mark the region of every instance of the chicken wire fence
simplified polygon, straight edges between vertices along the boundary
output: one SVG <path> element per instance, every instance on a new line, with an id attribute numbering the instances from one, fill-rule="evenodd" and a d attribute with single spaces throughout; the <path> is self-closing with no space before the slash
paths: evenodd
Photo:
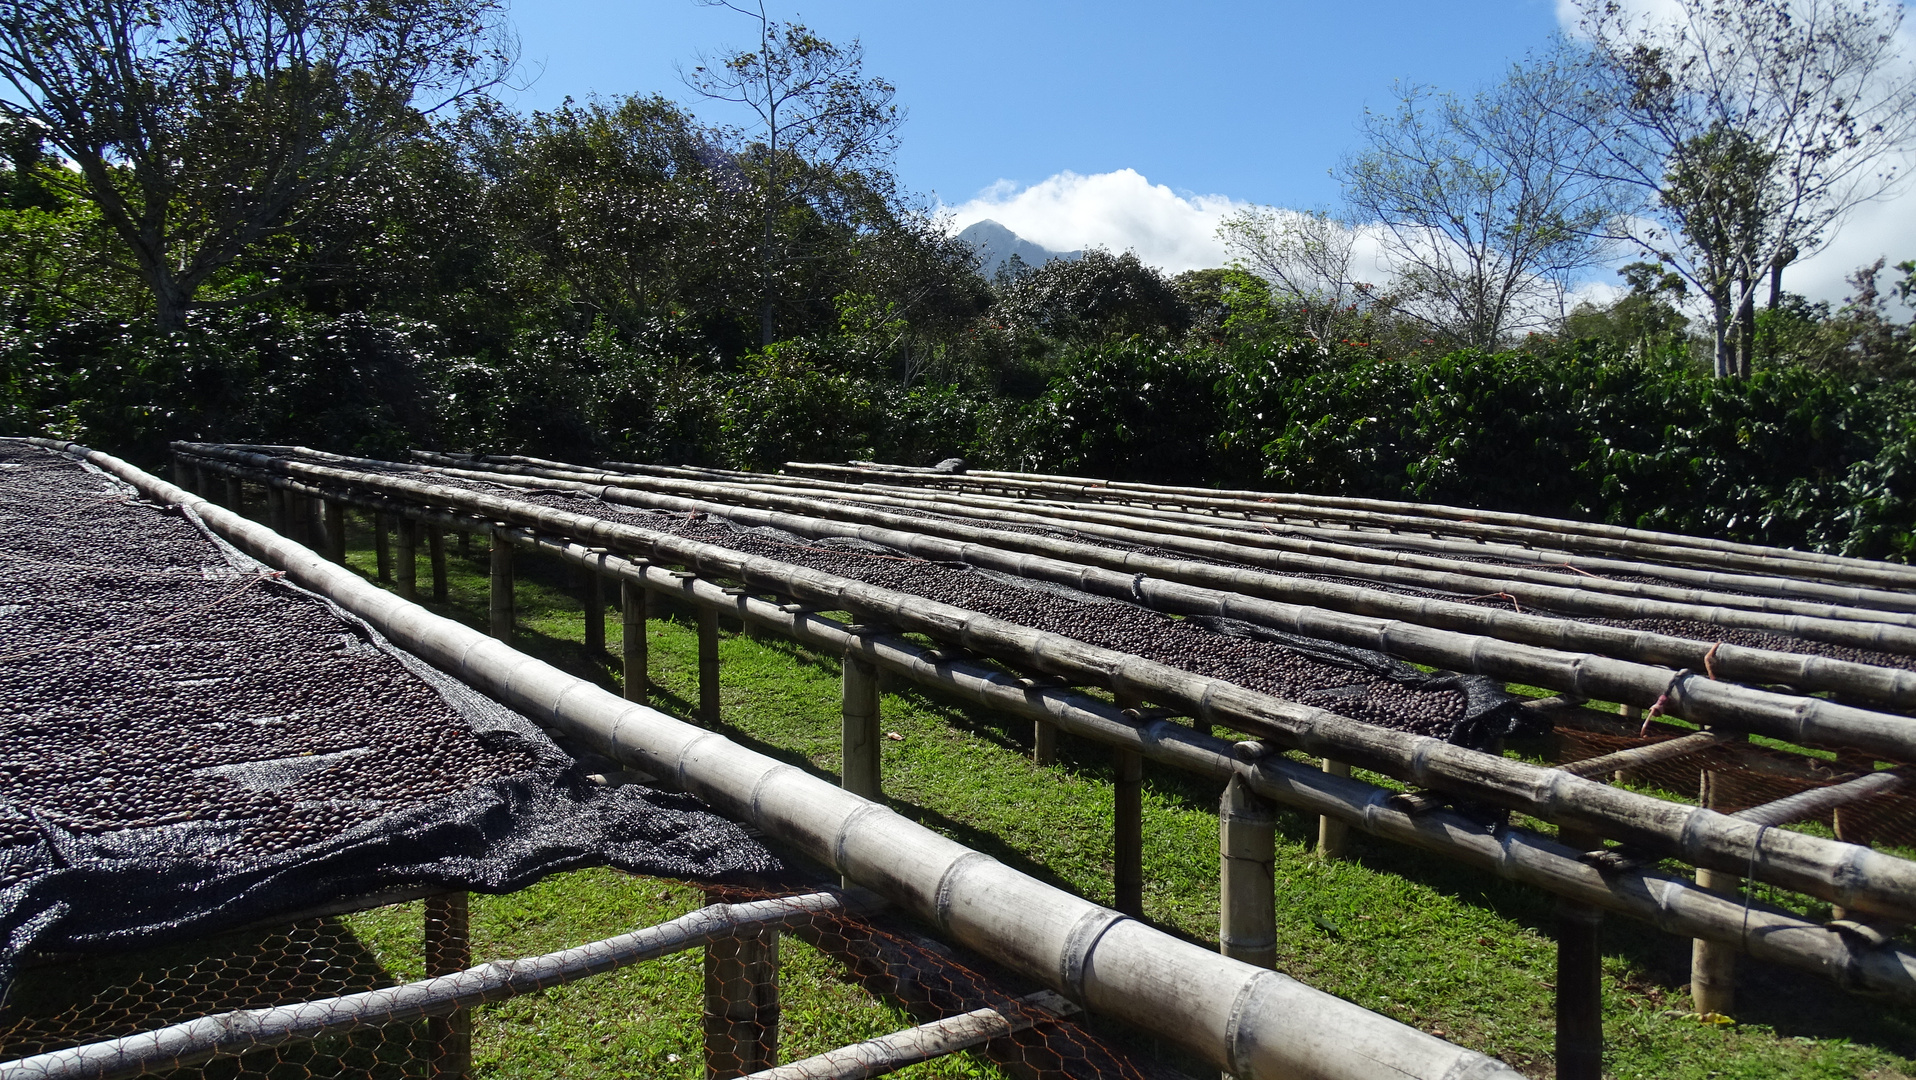
<path id="1" fill-rule="evenodd" d="M 925 1061 L 917 1076 L 1154 1077 L 1176 1074 L 1088 1031 L 1061 997 L 967 965 L 943 945 L 885 923 L 835 891 L 785 895 L 729 888 L 705 892 L 706 905 L 659 924 L 534 957 L 473 962 L 463 893 L 425 900 L 421 936 L 398 949 L 370 945 L 351 917 L 318 919 L 133 954 L 47 957 L 27 968 L 0 1010 L 0 1079 L 91 1077 L 435 1078 L 603 1073 L 722 1078 L 764 1075 L 788 1079 L 883 1075 Z M 596 1005 L 560 989 L 624 969 L 647 969 L 648 985 L 619 982 L 601 988 Z M 618 1037 L 598 1034 L 607 1006 L 638 1022 L 645 1045 L 611 1045 Z M 427 978 L 406 980 L 397 972 L 424 968 Z"/>

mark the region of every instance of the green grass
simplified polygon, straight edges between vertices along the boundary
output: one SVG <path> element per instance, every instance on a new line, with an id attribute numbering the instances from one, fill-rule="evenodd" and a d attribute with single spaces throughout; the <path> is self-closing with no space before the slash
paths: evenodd
<path id="1" fill-rule="evenodd" d="M 1350 860 L 1326 863 L 1310 853 L 1316 820 L 1286 812 L 1280 816 L 1276 870 L 1280 970 L 1321 989 L 1507 1061 L 1532 1077 L 1552 1076 L 1553 902 L 1547 895 L 1423 853 L 1354 837 Z M 1913 1077 L 1916 1069 L 1916 1008 L 1846 994 L 1826 980 L 1743 961 L 1736 1025 L 1703 1024 L 1688 1015 L 1688 942 L 1615 917 L 1604 928 L 1607 1071 L 1619 1078 Z M 1038 878 L 1102 902 L 1111 901 L 1111 773 L 1105 748 L 1064 737 L 1058 764 L 1040 769 L 1030 761 L 1030 724 L 962 706 L 913 688 L 888 686 L 884 706 L 883 774 L 887 797 L 897 811 Z M 697 955 L 690 954 L 481 1010 L 476 1040 L 480 1076 L 693 1076 L 697 1073 Z M 837 659 L 799 646 L 727 631 L 722 641 L 722 731 L 741 742 L 835 781 L 839 762 Z M 700 903 L 696 890 L 604 870 L 559 876 L 511 897 L 474 897 L 476 957 L 534 954 L 668 918 Z M 1215 940 L 1218 907 L 1216 809 L 1220 786 L 1146 764 L 1146 917 L 1164 930 L 1207 945 Z M 868 996 L 817 953 L 795 944 L 786 947 L 784 1060 L 910 1025 L 905 1014 Z M 520 554 L 518 646 L 578 676 L 616 689 L 619 622 L 608 621 L 606 656 L 585 654 L 578 583 L 563 567 Z M 688 612 L 653 619 L 648 628 L 655 707 L 688 718 L 696 701 L 696 636 Z M 419 911 L 402 905 L 341 920 L 396 978 L 417 975 Z M 452 544 L 451 604 L 436 609 L 483 629 L 487 601 L 483 547 L 461 560 Z M 919 1076 L 973 1075 L 984 1067 L 962 1055 L 916 1069 Z M 357 534 L 350 564 L 370 574 L 372 557 Z"/>

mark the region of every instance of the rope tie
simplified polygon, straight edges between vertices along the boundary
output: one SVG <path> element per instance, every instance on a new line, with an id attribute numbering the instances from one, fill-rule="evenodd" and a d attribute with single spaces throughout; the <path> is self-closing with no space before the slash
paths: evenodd
<path id="1" fill-rule="evenodd" d="M 1650 724 L 1664 713 L 1670 702 L 1670 698 L 1682 680 L 1694 674 L 1691 668 L 1683 668 L 1674 673 L 1661 694 L 1646 712 L 1644 722 L 1639 734 L 1640 738 L 1647 737 Z"/>

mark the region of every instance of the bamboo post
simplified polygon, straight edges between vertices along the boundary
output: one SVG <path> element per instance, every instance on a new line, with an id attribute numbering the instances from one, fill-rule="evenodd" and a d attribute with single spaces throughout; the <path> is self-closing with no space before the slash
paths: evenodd
<path id="1" fill-rule="evenodd" d="M 1341 821 L 1324 815 L 1319 820 L 1317 854 L 1322 858 L 1328 859 L 1343 858 L 1347 854 L 1349 843 L 1349 826 Z M 1351 774 L 1351 765 L 1326 758 L 1321 761 L 1322 772 L 1347 779 Z"/>
<path id="2" fill-rule="evenodd" d="M 286 496 L 283 489 L 267 484 L 265 488 L 266 517 L 268 526 L 272 531 L 286 536 Z"/>
<path id="3" fill-rule="evenodd" d="M 842 666 L 842 756 L 841 785 L 848 791 L 874 801 L 882 798 L 880 762 L 880 727 L 881 707 L 877 666 L 856 653 L 846 652 Z"/>
<path id="4" fill-rule="evenodd" d="M 426 533 L 428 544 L 432 582 L 432 597 L 435 602 L 444 603 L 448 598 L 448 583 L 444 531 L 439 526 L 427 527 Z"/>
<path id="5" fill-rule="evenodd" d="M 1835 838 L 1839 841 L 1868 846 L 1872 838 L 1856 825 L 1858 817 L 1846 808 L 1840 806 L 1831 811 L 1831 822 Z M 1873 755 L 1838 749 L 1836 760 L 1839 767 L 1866 773 L 1873 771 L 1876 763 Z M 1831 904 L 1831 921 L 1849 920 L 1853 914 L 1841 904 Z"/>
<path id="6" fill-rule="evenodd" d="M 461 531 L 458 534 L 458 553 L 461 558 L 468 559 L 472 558 L 471 541 L 471 532 Z"/>
<path id="7" fill-rule="evenodd" d="M 1227 784 L 1220 802 L 1220 910 L 1219 943 L 1222 955 L 1265 968 L 1275 968 L 1276 934 L 1274 894 L 1274 871 L 1276 814 L 1272 803 L 1256 794 L 1242 777 L 1234 774 Z"/>
<path id="8" fill-rule="evenodd" d="M 648 656 L 647 623 L 649 599 L 649 590 L 629 579 L 621 582 L 622 641 L 624 698 L 643 705 L 648 701 Z"/>
<path id="9" fill-rule="evenodd" d="M 310 513 L 306 499 L 300 494 L 289 489 L 283 493 L 283 510 L 284 527 L 281 532 L 294 542 L 310 547 L 308 532 Z"/>
<path id="10" fill-rule="evenodd" d="M 508 643 L 513 642 L 515 629 L 513 566 L 512 547 L 503 536 L 496 533 L 491 536 L 490 569 L 490 597 L 489 610 L 491 635 L 499 640 Z"/>
<path id="11" fill-rule="evenodd" d="M 1736 948 L 1730 944 L 1698 938 L 1693 940 L 1691 986 L 1694 1004 L 1699 1015 L 1730 1015 L 1734 1007 L 1734 988 L 1736 961 Z M 1741 884 L 1740 876 L 1721 870 L 1699 867 L 1696 872 L 1696 884 L 1702 888 L 1731 895 L 1736 894 Z M 1721 801 L 1719 789 L 1721 773 L 1705 769 L 1701 774 L 1699 805 L 1716 809 Z"/>
<path id="12" fill-rule="evenodd" d="M 1058 729 L 1054 723 L 1041 719 L 1034 721 L 1034 736 L 1033 759 L 1037 766 L 1050 766 L 1056 763 Z"/>
<path id="13" fill-rule="evenodd" d="M 1603 1034 L 1600 936 L 1603 912 L 1596 907 L 1559 897 L 1555 912 L 1557 935 L 1555 1065 L 1559 1080 L 1601 1080 L 1604 1042 Z M 1563 844 L 1586 851 L 1602 847 L 1601 836 L 1564 828 L 1558 837 Z"/>
<path id="14" fill-rule="evenodd" d="M 602 575 L 587 569 L 584 593 L 584 645 L 587 651 L 595 656 L 605 651 L 605 624 L 606 618 L 604 580 Z"/>
<path id="15" fill-rule="evenodd" d="M 424 948 L 427 977 L 451 975 L 466 970 L 471 964 L 468 893 L 454 892 L 430 897 L 425 902 Z M 431 1076 L 436 1080 L 461 1080 L 469 1074 L 471 1063 L 472 1015 L 470 1009 L 460 1009 L 448 1015 L 428 1019 L 428 1040 L 432 1048 Z"/>
<path id="16" fill-rule="evenodd" d="M 719 723 L 720 707 L 719 695 L 718 614 L 716 609 L 702 607 L 697 614 L 699 692 L 699 720 L 708 727 Z"/>
<path id="17" fill-rule="evenodd" d="M 244 497 L 244 483 L 240 476 L 229 474 L 225 477 L 226 505 L 237 514 L 245 515 Z"/>
<path id="18" fill-rule="evenodd" d="M 1112 750 L 1114 782 L 1113 836 L 1114 842 L 1114 908 L 1135 918 L 1143 915 L 1142 797 L 1143 757 L 1136 750 L 1115 746 Z M 1116 699 L 1119 710 L 1140 708 L 1143 703 L 1134 696 L 1120 693 Z"/>
<path id="19" fill-rule="evenodd" d="M 399 595 L 408 600 L 417 600 L 417 551 L 418 525 L 412 518 L 401 516 L 396 523 L 397 535 L 395 570 L 395 579 Z"/>
<path id="20" fill-rule="evenodd" d="M 324 529 L 328 558 L 334 562 L 344 565 L 346 558 L 345 502 L 332 498 L 323 502 Z"/>
<path id="21" fill-rule="evenodd" d="M 392 581 L 392 560 L 388 534 L 389 524 L 387 514 L 374 513 L 372 517 L 376 563 L 377 579 L 384 584 Z"/>
<path id="22" fill-rule="evenodd" d="M 703 1044 L 706 1080 L 732 1080 L 776 1065 L 779 1014 L 778 969 L 778 929 L 768 928 L 756 933 L 718 939 L 706 947 L 704 958 Z"/>

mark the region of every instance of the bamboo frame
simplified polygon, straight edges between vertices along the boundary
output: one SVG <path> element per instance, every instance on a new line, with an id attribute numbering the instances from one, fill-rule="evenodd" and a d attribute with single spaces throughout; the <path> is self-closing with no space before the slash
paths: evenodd
<path id="1" fill-rule="evenodd" d="M 388 638 L 520 709 L 706 799 L 721 811 L 749 820 L 854 879 L 871 884 L 968 947 L 1046 982 L 1094 1010 L 1166 1035 L 1245 1080 L 1298 1074 L 1358 1078 L 1387 1073 L 1452 1080 L 1517 1077 L 1498 1063 L 1292 982 L 1202 950 L 1017 873 L 880 807 L 769 758 L 611 695 L 359 580 L 286 540 L 103 454 L 76 448 L 83 456 L 168 502 L 185 502 L 231 540 L 366 619 Z M 1333 1030 L 1342 1036 L 1334 1041 L 1296 1035 Z"/>
<path id="2" fill-rule="evenodd" d="M 1754 844 L 1759 878 L 1855 908 L 1900 918 L 1916 893 L 1902 882 L 1916 867 L 1880 853 L 1794 833 L 1760 830 L 1727 818 L 1498 758 L 1383 730 L 1124 656 L 931 603 L 781 564 L 593 518 L 444 487 L 293 463 L 294 471 L 408 496 L 437 505 L 467 506 L 474 513 L 501 515 L 596 543 L 632 546 L 731 578 L 830 606 L 877 613 L 901 626 L 1003 655 L 1024 656 L 1040 667 L 1189 708 L 1195 715 L 1404 778 L 1575 825 L 1701 865 L 1733 870 L 1749 865 Z M 1728 695 L 1732 706 L 1768 695 L 1693 681 L 1678 694 L 1686 703 L 1709 700 L 1702 694 Z M 1791 707 L 1795 721 L 1834 705 L 1805 699 Z M 1592 664 L 1580 663 L 1581 676 L 1589 676 Z M 1806 741 L 1800 728 L 1791 728 L 1796 741 Z"/>

